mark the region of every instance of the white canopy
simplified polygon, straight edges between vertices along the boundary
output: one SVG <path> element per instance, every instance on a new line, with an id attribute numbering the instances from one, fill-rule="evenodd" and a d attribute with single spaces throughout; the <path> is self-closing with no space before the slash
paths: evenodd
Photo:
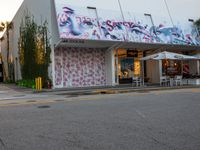
<path id="1" fill-rule="evenodd" d="M 177 60 L 193 60 L 198 59 L 197 57 L 185 55 L 181 54 L 175 53 L 165 51 L 163 52 L 162 52 L 151 55 L 141 58 L 140 60 L 160 60 L 164 59 Z"/>
<path id="2" fill-rule="evenodd" d="M 193 56 L 196 57 L 198 59 L 200 59 L 200 54 L 197 54 Z"/>

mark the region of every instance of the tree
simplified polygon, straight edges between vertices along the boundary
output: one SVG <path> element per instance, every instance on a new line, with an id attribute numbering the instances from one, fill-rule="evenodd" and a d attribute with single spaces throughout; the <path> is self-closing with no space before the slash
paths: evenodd
<path id="1" fill-rule="evenodd" d="M 0 22 L 0 32 L 3 32 L 5 29 L 5 24 L 2 22 Z M 0 58 L 2 63 L 2 67 L 4 68 L 3 60 L 1 51 L 0 53 Z M 3 36 L 1 37 L 0 38 L 0 43 L 4 40 L 4 36 Z M 3 74 L 5 74 L 6 77 L 6 72 L 4 72 L 6 70 L 3 69 Z M 1 46 L 1 45 L 0 44 L 0 46 Z"/>
<path id="2" fill-rule="evenodd" d="M 2 22 L 0 22 L 0 32 L 4 31 L 5 27 L 5 24 Z"/>
<path id="3" fill-rule="evenodd" d="M 0 25 L 0 32 L 5 31 L 6 31 L 7 50 L 7 61 L 8 75 L 7 79 L 10 80 L 14 80 L 13 70 L 13 68 L 14 70 L 13 65 L 9 57 L 10 55 L 10 42 L 9 38 L 10 36 L 9 32 L 13 27 L 13 23 L 11 22 L 5 21 L 7 22 L 1 22 Z"/>
<path id="4" fill-rule="evenodd" d="M 199 27 L 200 25 L 200 19 L 199 19 L 195 21 L 195 25 Z"/>
<path id="5" fill-rule="evenodd" d="M 7 22 L 9 21 L 5 22 L 6 35 L 7 39 L 7 61 L 8 75 L 8 80 L 12 80 L 13 82 L 14 78 L 14 74 L 13 76 L 14 72 L 13 61 L 12 63 L 10 57 L 9 59 L 10 53 L 10 39 L 9 41 L 10 37 L 9 31 L 12 30 L 13 26 L 13 23 L 11 22 Z"/>
<path id="6" fill-rule="evenodd" d="M 199 35 L 200 33 L 200 18 L 197 20 L 196 20 L 194 24 L 197 28 Z"/>
<path id="7" fill-rule="evenodd" d="M 19 57 L 21 69 L 22 79 L 29 80 L 33 80 L 37 77 L 42 77 L 43 81 L 43 86 L 48 79 L 48 69 L 50 62 L 50 54 L 51 50 L 48 38 L 47 29 L 47 22 L 45 22 L 41 25 L 37 25 L 34 21 L 33 17 L 26 16 L 24 20 L 22 22 L 20 29 L 20 37 L 18 42 L 19 46 Z"/>

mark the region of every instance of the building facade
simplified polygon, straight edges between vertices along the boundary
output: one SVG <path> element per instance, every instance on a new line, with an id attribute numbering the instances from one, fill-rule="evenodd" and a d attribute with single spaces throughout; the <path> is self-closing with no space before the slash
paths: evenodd
<path id="1" fill-rule="evenodd" d="M 48 0 L 38 1 L 24 0 L 21 6 L 12 21 L 14 26 L 10 34 L 11 56 L 14 62 L 15 78 L 17 80 L 21 78 L 18 51 L 19 28 L 21 21 L 27 12 L 34 16 L 35 21 L 39 24 L 45 19 L 48 23 L 48 27 L 50 35 L 50 40 L 52 48 L 51 57 L 52 62 L 49 68 L 49 77 L 52 79 L 54 88 L 71 87 L 105 86 L 110 85 L 117 85 L 123 83 L 128 83 L 133 76 L 140 76 L 143 69 L 146 78 L 151 82 L 155 83 L 159 82 L 159 77 L 163 72 L 162 67 L 165 62 L 159 61 L 148 61 L 141 67 L 140 58 L 159 51 L 165 50 L 194 55 L 200 53 L 200 36 L 193 24 L 194 20 L 198 19 L 199 10 L 197 6 L 200 2 L 196 0 L 184 2 L 179 0 L 175 2 L 171 0 L 153 0 L 149 2 L 142 0 L 138 1 L 126 0 L 112 0 L 108 1 L 102 0 L 92 1 L 88 0 L 84 1 L 78 0 L 74 1 L 70 0 Z M 191 66 L 199 72 L 199 62 L 192 62 Z M 2 53 L 6 48 L 6 44 L 2 44 Z M 178 64 L 176 61 L 172 63 Z"/>

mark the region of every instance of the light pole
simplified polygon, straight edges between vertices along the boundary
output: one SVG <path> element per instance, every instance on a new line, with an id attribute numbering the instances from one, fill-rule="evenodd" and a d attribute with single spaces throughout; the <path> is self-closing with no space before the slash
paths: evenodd
<path id="1" fill-rule="evenodd" d="M 120 9 L 121 14 L 123 21 L 124 22 L 125 22 L 125 18 L 124 15 L 121 4 L 120 0 L 118 0 L 118 2 Z M 124 40 L 128 41 L 129 39 L 127 27 L 125 25 L 126 33 L 126 39 Z"/>
<path id="2" fill-rule="evenodd" d="M 174 26 L 174 24 L 170 11 L 166 0 L 164 0 L 165 5 L 167 9 L 167 11 L 173 26 Z"/>

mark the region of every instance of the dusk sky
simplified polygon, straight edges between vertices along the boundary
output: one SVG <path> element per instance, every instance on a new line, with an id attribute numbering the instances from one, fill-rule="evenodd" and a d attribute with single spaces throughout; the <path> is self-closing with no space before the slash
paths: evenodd
<path id="1" fill-rule="evenodd" d="M 8 21 L 13 20 L 11 19 L 15 16 L 14 15 L 19 7 L 23 0 L 0 0 L 0 21 Z"/>
<path id="2" fill-rule="evenodd" d="M 14 16 L 14 15 L 19 7 L 23 0 L 0 0 L 0 21 L 11 21 Z M 180 7 L 183 7 L 187 6 L 186 10 L 184 12 L 186 13 L 190 16 L 190 14 L 195 14 L 195 13 L 199 15 L 200 11 L 199 10 L 200 0 L 167 0 L 168 3 L 171 10 L 175 9 L 173 4 L 175 3 L 178 4 L 179 2 Z M 133 5 L 128 5 L 125 7 L 122 8 L 124 9 L 128 9 L 136 5 L 142 6 L 146 0 L 142 0 L 138 1 L 136 0 L 132 0 L 131 3 L 133 3 Z M 90 2 L 90 3 L 94 2 L 94 6 L 96 4 L 100 5 L 102 3 L 111 3 L 111 5 L 113 1 L 118 1 L 116 0 L 109 0 L 111 1 L 103 0 L 89 0 L 84 3 Z M 130 3 L 130 1 L 131 0 L 121 0 L 122 3 Z M 65 0 L 71 3 L 69 4 L 77 3 L 73 0 Z M 161 2 L 162 2 L 163 4 L 164 0 L 152 0 L 154 1 Z M 139 8 L 138 6 L 138 10 L 136 9 L 137 7 L 134 7 L 134 9 L 136 12 L 139 11 L 140 6 Z M 191 5 L 191 3 L 196 4 L 194 8 L 194 5 Z M 83 1 L 81 0 L 76 0 L 81 2 Z M 151 8 L 153 6 L 147 6 Z M 173 12 L 172 10 L 172 14 L 173 16 Z M 181 13 L 179 14 L 183 13 L 183 12 L 179 12 Z M 177 6 L 176 4 L 175 6 Z M 106 9 L 108 9 L 107 7 Z M 82 6 L 82 3 L 81 4 Z"/>

